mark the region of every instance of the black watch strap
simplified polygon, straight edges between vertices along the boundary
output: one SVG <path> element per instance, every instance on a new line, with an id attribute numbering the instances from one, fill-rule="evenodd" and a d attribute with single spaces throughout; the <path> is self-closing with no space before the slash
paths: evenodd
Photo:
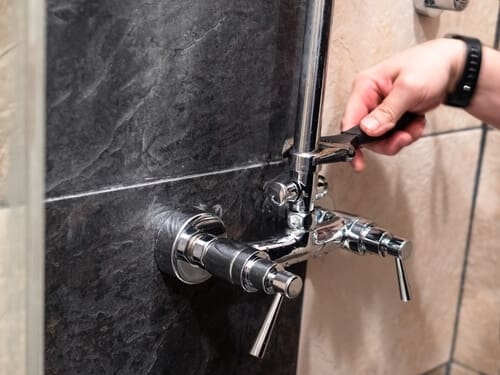
<path id="1" fill-rule="evenodd" d="M 466 108 L 470 103 L 474 94 L 479 76 L 482 58 L 482 48 L 481 41 L 476 38 L 472 38 L 456 34 L 449 34 L 445 37 L 464 41 L 466 45 L 466 58 L 463 72 L 461 77 L 457 83 L 457 85 L 452 93 L 448 95 L 445 104 L 456 107 Z"/>

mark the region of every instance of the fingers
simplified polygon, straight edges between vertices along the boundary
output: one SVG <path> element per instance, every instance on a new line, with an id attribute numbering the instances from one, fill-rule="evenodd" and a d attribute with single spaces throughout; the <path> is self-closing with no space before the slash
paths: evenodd
<path id="1" fill-rule="evenodd" d="M 414 142 L 422 136 L 425 126 L 425 116 L 420 116 L 406 126 L 405 130 L 398 131 L 389 139 L 372 144 L 366 147 L 367 148 L 378 153 L 386 155 L 393 155 L 399 152 L 403 148 Z M 363 171 L 366 165 L 364 156 L 362 150 L 358 149 L 353 160 L 351 162 L 353 169 L 357 172 Z"/>
<path id="2" fill-rule="evenodd" d="M 351 162 L 351 164 L 353 168 L 356 172 L 360 172 L 364 170 L 365 166 L 364 156 L 362 151 L 361 150 L 357 150 L 355 156 Z"/>
<path id="3" fill-rule="evenodd" d="M 422 136 L 425 126 L 425 116 L 419 116 L 407 125 L 404 130 L 399 130 L 389 139 L 374 143 L 367 146 L 367 148 L 378 153 L 386 155 L 393 155 L 399 152 L 403 148 L 409 145 L 414 142 Z"/>
<path id="4" fill-rule="evenodd" d="M 385 65 L 366 71 L 357 77 L 353 85 L 352 91 L 346 105 L 342 123 L 342 129 L 346 130 L 359 124 L 364 132 L 371 136 L 379 136 L 392 129 L 403 115 L 410 110 L 418 110 L 418 106 L 425 94 L 425 89 L 420 81 L 407 76 L 397 78 L 400 71 L 389 65 Z M 393 155 L 422 136 L 425 125 L 425 116 L 419 116 L 406 126 L 404 130 L 397 131 L 392 137 L 386 140 L 371 144 L 367 148 L 376 152 L 387 155 Z M 362 171 L 366 165 L 362 151 L 358 150 L 352 162 L 353 168 L 357 171 Z"/>
<path id="5" fill-rule="evenodd" d="M 346 130 L 360 124 L 361 120 L 368 115 L 370 111 L 378 105 L 380 101 L 380 89 L 373 79 L 366 73 L 358 76 L 354 82 L 351 93 L 346 105 L 341 125 L 342 130 Z"/>
<path id="6" fill-rule="evenodd" d="M 364 118 L 362 119 L 360 124 L 363 131 L 364 131 L 371 136 L 380 136 L 395 126 L 396 122 L 403 116 L 403 114 L 413 107 L 418 100 L 419 95 L 416 95 L 414 85 L 402 84 L 404 83 L 396 81 L 388 94 L 379 105 Z"/>

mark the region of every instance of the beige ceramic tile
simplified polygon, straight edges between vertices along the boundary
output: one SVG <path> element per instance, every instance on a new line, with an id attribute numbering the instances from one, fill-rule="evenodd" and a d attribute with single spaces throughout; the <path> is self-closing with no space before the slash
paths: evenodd
<path id="1" fill-rule="evenodd" d="M 499 4 L 498 0 L 489 0 L 471 1 L 469 7 L 463 12 L 446 11 L 438 18 L 432 18 L 416 15 L 413 8 L 413 0 L 381 0 L 377 1 L 361 0 L 336 0 L 335 5 L 331 39 L 325 100 L 325 107 L 323 133 L 338 131 L 345 103 L 348 97 L 353 79 L 362 70 L 375 64 L 396 53 L 420 42 L 442 36 L 449 32 L 456 32 L 481 38 L 485 44 L 492 45 L 495 32 L 497 11 Z M 461 128 L 479 124 L 478 120 L 457 109 L 441 107 L 428 115 L 427 133 Z"/>
<path id="2" fill-rule="evenodd" d="M 448 368 L 448 364 L 444 364 L 433 370 L 428 372 L 426 372 L 421 375 L 480 375 L 478 372 L 468 369 L 458 364 L 454 363 L 452 363 L 449 373 L 447 373 Z"/>
<path id="3" fill-rule="evenodd" d="M 360 174 L 353 173 L 348 165 L 333 166 L 327 173 L 337 209 L 367 216 L 394 233 L 414 240 L 414 252 L 407 266 L 413 292 L 413 300 L 406 304 L 399 301 L 393 260 L 369 256 L 362 257 L 339 250 L 332 250 L 328 256 L 309 262 L 306 283 L 298 371 L 299 375 L 354 374 L 419 374 L 447 361 L 450 351 L 467 231 L 480 136 L 479 129 L 451 135 L 425 138 L 394 157 L 368 155 L 367 170 Z"/>
<path id="4" fill-rule="evenodd" d="M 0 295 L 0 368 L 6 368 L 7 360 L 7 356 L 6 349 L 8 346 L 6 331 L 8 324 L 6 316 L 7 316 L 8 300 L 6 291 L 8 290 L 6 265 L 8 264 L 7 253 L 7 245 L 8 241 L 7 234 L 7 223 L 9 210 L 0 208 L 0 291 L 3 291 Z"/>
<path id="5" fill-rule="evenodd" d="M 455 358 L 460 363 L 488 374 L 495 375 L 500 374 L 500 184 L 500 131 L 490 131 L 488 135 L 481 177 L 479 187 L 476 210 L 463 299 L 461 310 Z"/>
<path id="6" fill-rule="evenodd" d="M 7 227 L 7 223 L 9 216 L 9 210 L 0 208 L 0 291 L 3 291 L 0 295 L 0 368 L 6 368 L 8 358 L 6 350 L 8 347 L 7 336 L 6 332 L 8 325 L 7 317 L 8 307 L 8 300 L 6 291 L 8 290 L 7 273 L 6 265 L 8 264 L 7 253 L 7 245 L 8 241 L 7 234 L 8 232 Z"/>
<path id="7" fill-rule="evenodd" d="M 447 365 L 446 363 L 431 371 L 426 372 L 421 375 L 447 375 L 446 373 L 447 369 Z"/>
<path id="8" fill-rule="evenodd" d="M 26 261 L 24 243 L 25 235 L 26 209 L 19 207 L 17 208 L 0 208 L 0 328 L 0 375 L 26 374 L 24 360 L 26 341 L 26 300 L 26 270 L 24 265 Z"/>
<path id="9" fill-rule="evenodd" d="M 44 170 L 43 166 L 44 114 L 44 71 L 45 1 L 0 0 L 0 375 L 23 374 L 41 375 L 43 371 L 43 243 L 43 190 Z"/>
<path id="10" fill-rule="evenodd" d="M 464 367 L 461 365 L 454 363 L 453 363 L 450 369 L 450 371 L 449 375 L 480 375 L 480 373 Z"/>
<path id="11" fill-rule="evenodd" d="M 14 33 L 12 26 L 13 10 L 11 0 L 0 0 L 0 205 L 5 201 L 7 190 L 7 179 L 9 154 L 9 134 L 14 114 L 14 98 L 12 81 L 13 77 L 14 54 L 16 43 Z"/>

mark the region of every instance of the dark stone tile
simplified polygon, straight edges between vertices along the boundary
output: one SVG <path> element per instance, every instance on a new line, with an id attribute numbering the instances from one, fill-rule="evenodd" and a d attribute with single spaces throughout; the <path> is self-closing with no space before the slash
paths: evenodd
<path id="1" fill-rule="evenodd" d="M 47 73 L 47 193 L 50 197 L 174 176 L 179 176 L 278 158 L 281 145 L 293 126 L 302 41 L 305 0 L 210 0 L 48 0 Z"/>
<path id="2" fill-rule="evenodd" d="M 205 206 L 221 212 L 231 238 L 255 238 L 278 223 L 263 219 L 259 213 L 262 205 L 261 183 L 280 169 L 275 168 L 266 175 L 262 168 L 157 186 L 128 190 L 47 203 L 46 262 L 46 374 L 208 374 L 289 375 L 295 373 L 298 346 L 301 300 L 285 302 L 266 359 L 258 361 L 247 354 L 272 298 L 259 293 L 248 294 L 235 287 L 214 279 L 197 286 L 184 285 L 172 277 L 163 275 L 156 268 L 152 248 L 154 233 L 151 222 L 158 207 L 180 207 Z M 306 269 L 303 264 L 294 270 L 302 275 Z"/>

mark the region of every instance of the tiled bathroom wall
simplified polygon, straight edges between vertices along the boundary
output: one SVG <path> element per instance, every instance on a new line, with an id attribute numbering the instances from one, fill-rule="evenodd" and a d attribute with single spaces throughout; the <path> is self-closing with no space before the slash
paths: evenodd
<path id="1" fill-rule="evenodd" d="M 498 130 L 487 131 L 482 123 L 460 110 L 443 107 L 429 114 L 426 136 L 393 158 L 367 153 L 367 171 L 356 175 L 347 165 L 330 167 L 326 172 L 332 189 L 329 205 L 372 218 L 379 224 L 414 241 L 414 252 L 406 264 L 414 299 L 406 304 L 399 301 L 394 266 L 392 260 L 365 257 L 334 251 L 320 261 L 309 261 L 304 301 L 298 371 L 299 375 L 346 374 L 499 374 L 500 288 L 498 246 L 500 205 L 498 201 L 499 159 Z M 444 12 L 438 19 L 414 15 L 412 0 L 396 1 L 336 0 L 328 69 L 328 88 L 325 102 L 324 133 L 338 131 L 343 108 L 356 73 L 411 45 L 452 32 L 479 37 L 487 45 L 492 46 L 497 29 L 498 0 L 471 1 L 464 13 Z"/>
<path id="2" fill-rule="evenodd" d="M 23 349 L 23 339 L 16 339 L 16 337 L 23 336 L 24 329 L 19 318 L 25 315 L 25 306 L 20 307 L 19 311 L 12 311 L 9 306 L 14 302 L 18 305 L 16 294 L 24 292 L 24 285 L 20 285 L 11 295 L 7 288 L 13 288 L 19 281 L 23 275 L 9 272 L 8 261 L 13 249 L 9 244 L 9 221 L 14 215 L 15 210 L 7 205 L 7 184 L 8 174 L 10 132 L 13 122 L 13 104 L 15 100 L 13 95 L 12 70 L 14 60 L 14 54 L 10 52 L 15 44 L 16 38 L 9 17 L 3 15 L 11 15 L 13 11 L 11 2 L 0 3 L 0 43 L 0 288 L 1 292 L 0 297 L 0 368 L 17 371 L 24 370 L 23 361 L 25 353 Z"/>
<path id="3" fill-rule="evenodd" d="M 7 191 L 7 175 L 8 163 L 9 141 L 9 130 L 13 111 L 12 109 L 14 99 L 12 93 L 12 76 L 11 72 L 13 63 L 12 60 L 12 54 L 9 53 L 15 44 L 15 36 L 9 19 L 6 15 L 0 18 L 0 51 L 2 52 L 0 56 L 0 87 L 2 94 L 0 101 L 0 119 L 1 123 L 0 130 L 0 202 L 5 203 Z M 1 13 L 7 15 L 12 13 L 12 7 L 9 1 L 1 4 Z"/>
<path id="4" fill-rule="evenodd" d="M 296 89 L 301 52 L 305 0 L 238 1 L 166 0 L 47 0 L 47 89 L 45 366 L 47 374 L 236 374 L 423 374 L 496 374 L 499 370 L 499 295 L 498 222 L 499 134 L 458 110 L 442 108 L 430 114 L 426 137 L 394 158 L 369 155 L 367 172 L 355 175 L 346 164 L 326 171 L 332 190 L 329 205 L 375 219 L 379 224 L 414 240 L 415 250 L 407 266 L 415 300 L 406 305 L 399 302 L 393 264 L 389 259 L 363 258 L 337 251 L 309 263 L 297 370 L 301 301 L 285 302 L 266 360 L 254 360 L 247 353 L 271 300 L 266 295 L 249 295 L 216 279 L 194 288 L 158 272 L 153 259 L 151 218 L 158 207 L 180 208 L 197 206 L 220 212 L 233 238 L 253 239 L 270 229 L 261 216 L 262 183 L 285 169 L 278 153 L 294 122 Z M 356 72 L 412 44 L 454 31 L 479 37 L 491 46 L 496 28 L 498 1 L 472 0 L 465 13 L 444 13 L 438 20 L 414 16 L 411 0 L 390 1 L 336 0 L 331 47 L 324 133 L 337 131 L 344 104 Z M 11 294 L 0 293 L 0 370 L 10 374 L 20 367 L 32 375 L 26 356 L 40 337 L 26 321 L 18 301 L 37 307 L 29 298 L 20 298 L 29 268 L 16 275 L 13 261 L 38 263 L 17 248 L 3 246 L 16 236 L 34 242 L 17 223 L 27 224 L 25 212 L 16 222 L 3 206 L 0 210 L 0 290 L 11 290 Z M 12 44 L 5 44 L 0 31 L 0 92 L 4 92 L 4 64 L 9 58 Z M 7 175 L 4 134 L 0 126 L 0 179 Z M 0 124 L 9 115 L 4 95 L 0 94 Z M 27 102 L 32 111 L 26 121 L 41 119 L 37 103 Z M 38 28 L 25 41 L 43 48 Z M 0 2 L 0 14 L 14 2 Z M 0 181 L 2 205 L 7 193 Z M 28 180 L 27 186 L 43 186 L 35 180 Z M 27 92 L 34 92 L 32 82 L 26 84 Z M 18 241 L 24 250 L 35 248 Z M 304 275 L 303 266 L 294 270 Z"/>
<path id="5" fill-rule="evenodd" d="M 200 286 L 188 286 L 158 271 L 153 258 L 152 241 L 156 230 L 151 224 L 155 212 L 162 207 L 175 208 L 200 207 L 221 213 L 232 239 L 253 239 L 269 229 L 261 214 L 263 183 L 285 169 L 279 151 L 293 124 L 302 44 L 305 1 L 279 0 L 236 1 L 232 0 L 47 0 L 47 134 L 46 205 L 46 325 L 45 362 L 47 374 L 293 374 L 296 370 L 301 301 L 285 302 L 266 359 L 258 361 L 247 354 L 272 299 L 266 295 L 246 293 L 221 281 L 211 280 Z M 303 265 L 294 271 L 304 274 Z"/>
<path id="6" fill-rule="evenodd" d="M 500 195 L 498 183 L 500 179 L 500 130 L 490 130 L 486 134 L 480 175 L 470 243 L 464 275 L 463 293 L 460 306 L 457 335 L 453 353 L 453 360 L 466 368 L 478 371 L 484 374 L 500 374 L 500 244 Z"/>

